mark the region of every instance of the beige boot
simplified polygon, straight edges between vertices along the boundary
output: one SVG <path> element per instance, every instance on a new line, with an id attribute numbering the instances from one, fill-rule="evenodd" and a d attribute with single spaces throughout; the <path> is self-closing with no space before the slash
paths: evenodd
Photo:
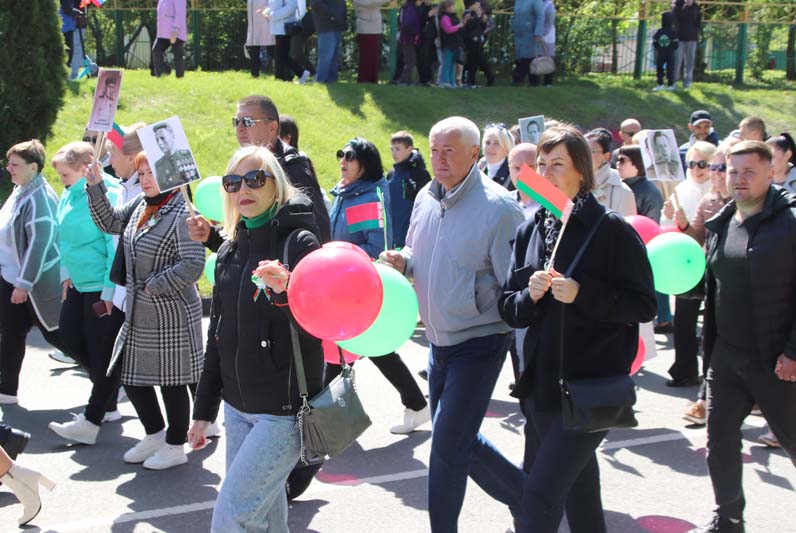
<path id="1" fill-rule="evenodd" d="M 28 469 L 16 463 L 14 463 L 6 474 L 0 477 L 0 481 L 10 489 L 23 505 L 24 511 L 18 522 L 20 526 L 24 525 L 31 521 L 39 512 L 41 508 L 41 503 L 38 489 L 40 484 L 49 490 L 54 489 L 55 483 L 44 475 L 34 470 Z"/>

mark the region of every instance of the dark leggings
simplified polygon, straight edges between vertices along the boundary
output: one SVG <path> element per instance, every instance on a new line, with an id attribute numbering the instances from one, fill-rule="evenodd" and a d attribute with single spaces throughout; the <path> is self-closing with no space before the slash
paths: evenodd
<path id="1" fill-rule="evenodd" d="M 367 358 L 373 363 L 400 394 L 402 404 L 407 408 L 417 411 L 424 409 L 427 404 L 425 397 L 405 364 L 397 353 L 393 352 L 387 355 Z M 327 363 L 324 378 L 324 385 L 328 385 L 341 371 L 341 365 Z"/>
<path id="2" fill-rule="evenodd" d="M 675 360 L 669 371 L 670 376 L 675 380 L 696 378 L 700 374 L 698 360 L 699 341 L 697 335 L 697 326 L 698 316 L 702 300 L 694 299 L 676 298 L 674 320 L 674 338 Z"/>
<path id="3" fill-rule="evenodd" d="M 190 416 L 190 404 L 187 384 L 176 386 L 159 386 L 165 407 L 168 424 L 168 428 L 166 432 L 166 443 L 173 445 L 180 445 L 186 443 Z M 124 385 L 125 391 L 145 429 L 147 435 L 158 433 L 166 427 L 158 402 L 154 386 L 138 386 Z"/>
<path id="4" fill-rule="evenodd" d="M 291 37 L 286 35 L 277 35 L 275 38 L 276 44 L 275 67 L 275 75 L 278 80 L 291 81 L 294 75 L 300 77 L 303 73 L 304 69 L 291 58 L 290 53 L 290 49 Z"/>
<path id="5" fill-rule="evenodd" d="M 68 346 L 79 362 L 88 372 L 92 384 L 92 388 L 85 414 L 86 419 L 96 425 L 101 425 L 105 412 L 116 410 L 120 373 L 118 364 L 110 377 L 106 375 L 117 333 L 124 321 L 124 313 L 113 306 L 112 314 L 101 318 L 97 316 L 92 307 L 96 303 L 101 301 L 101 292 L 88 292 L 82 293 L 71 287 L 62 306 L 59 327 L 64 344 Z"/>
<path id="6" fill-rule="evenodd" d="M 173 44 L 168 39 L 158 37 L 153 47 L 153 60 L 154 76 L 160 76 L 165 73 L 165 52 L 171 46 L 174 58 L 174 62 L 176 77 L 180 78 L 184 76 L 185 66 L 183 48 L 185 42 L 177 38 Z"/>
<path id="7" fill-rule="evenodd" d="M 5 280 L 0 278 L 0 393 L 8 395 L 16 396 L 18 391 L 20 373 L 26 350 L 26 338 L 34 323 L 38 326 L 46 341 L 52 346 L 70 356 L 74 357 L 73 353 L 64 345 L 59 334 L 59 330 L 49 331 L 42 325 L 37 316 L 29 297 L 24 304 L 11 304 L 11 297 L 14 287 Z"/>

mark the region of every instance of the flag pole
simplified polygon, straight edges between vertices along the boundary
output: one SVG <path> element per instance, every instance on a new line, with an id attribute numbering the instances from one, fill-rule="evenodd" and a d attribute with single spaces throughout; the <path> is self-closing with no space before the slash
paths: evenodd
<path id="1" fill-rule="evenodd" d="M 377 195 L 381 208 L 384 223 L 383 226 L 385 252 L 389 250 L 390 243 L 388 243 L 387 230 L 387 215 L 384 202 L 384 197 L 380 186 L 376 188 Z"/>
<path id="2" fill-rule="evenodd" d="M 99 162 L 99 156 L 101 152 L 101 148 L 105 140 L 106 131 L 99 131 L 95 142 L 94 149 L 94 158 L 95 162 Z"/>
<path id="3" fill-rule="evenodd" d="M 556 240 L 553 250 L 551 254 L 550 264 L 546 270 L 548 272 L 554 268 L 554 264 L 557 251 L 563 236 L 568 224 L 572 210 L 574 206 L 573 202 L 570 200 L 567 204 L 562 214 L 562 227 Z"/>

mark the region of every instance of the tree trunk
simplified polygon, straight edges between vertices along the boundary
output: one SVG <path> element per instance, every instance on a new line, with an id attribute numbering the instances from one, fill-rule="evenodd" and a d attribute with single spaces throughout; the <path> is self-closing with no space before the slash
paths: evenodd
<path id="1" fill-rule="evenodd" d="M 789 26 L 786 55 L 786 78 L 792 81 L 796 81 L 796 25 Z"/>

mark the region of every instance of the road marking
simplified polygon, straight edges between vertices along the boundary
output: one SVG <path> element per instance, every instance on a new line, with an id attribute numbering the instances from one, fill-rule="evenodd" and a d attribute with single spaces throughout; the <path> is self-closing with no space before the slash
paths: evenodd
<path id="1" fill-rule="evenodd" d="M 127 513 L 120 515 L 109 515 L 88 520 L 51 525 L 40 529 L 43 531 L 74 532 L 84 531 L 94 528 L 105 528 L 118 524 L 141 521 L 189 513 L 211 510 L 215 504 L 215 500 L 138 512 Z M 378 485 L 427 477 L 429 471 L 425 468 L 416 470 L 383 475 L 343 480 L 330 483 L 315 482 L 303 495 L 311 496 L 328 492 L 344 487 L 364 485 Z M 680 440 L 687 440 L 693 444 L 707 439 L 704 431 L 697 434 L 687 435 L 680 433 L 671 433 L 612 442 L 603 445 L 599 451 L 609 451 L 619 449 L 625 449 Z M 752 419 L 748 419 L 742 429 L 759 428 L 765 423 L 756 421 L 748 425 Z"/>

